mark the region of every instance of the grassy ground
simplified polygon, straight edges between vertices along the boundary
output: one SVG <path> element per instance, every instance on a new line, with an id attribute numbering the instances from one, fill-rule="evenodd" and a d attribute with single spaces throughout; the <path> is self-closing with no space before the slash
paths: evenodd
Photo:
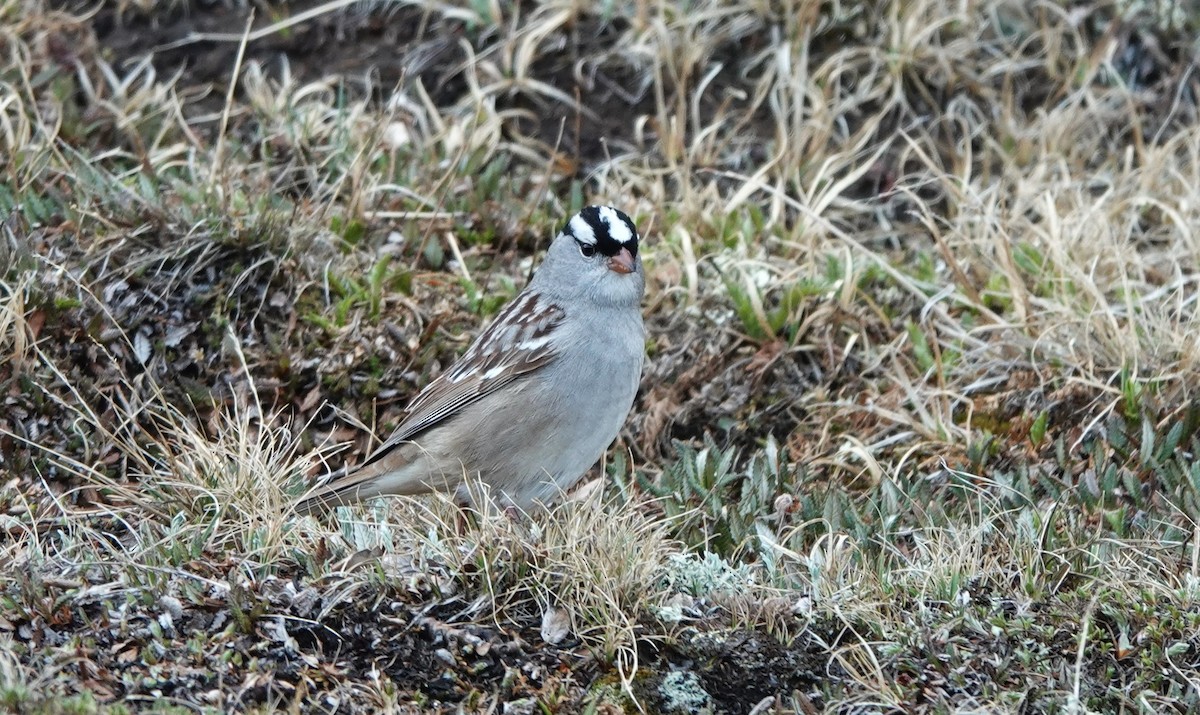
<path id="1" fill-rule="evenodd" d="M 14 712 L 842 712 L 1193 712 L 1200 708 L 1200 407 L 1200 236 L 1199 16 L 1174 3 L 757 2 L 255 4 L 120 2 L 86 7 L 32 0 L 0 1 L 0 706 Z M 442 500 L 383 501 L 318 520 L 289 511 L 306 478 L 365 452 L 396 425 L 406 400 L 457 356 L 484 322 L 520 288 L 552 233 L 580 205 L 613 202 L 635 217 L 646 239 L 648 362 L 635 412 L 594 479 L 562 506 L 528 520 L 461 514 Z"/>

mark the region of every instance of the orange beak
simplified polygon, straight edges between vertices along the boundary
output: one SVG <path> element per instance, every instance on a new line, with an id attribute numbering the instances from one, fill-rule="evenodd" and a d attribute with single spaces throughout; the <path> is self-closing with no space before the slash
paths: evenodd
<path id="1" fill-rule="evenodd" d="M 608 259 L 608 268 L 614 272 L 621 274 L 628 274 L 634 272 L 635 268 L 635 260 L 633 256 L 627 248 L 622 247 L 618 254 Z"/>

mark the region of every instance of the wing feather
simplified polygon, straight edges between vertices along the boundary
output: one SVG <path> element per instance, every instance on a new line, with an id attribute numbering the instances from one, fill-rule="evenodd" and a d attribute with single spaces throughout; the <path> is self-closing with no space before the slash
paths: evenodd
<path id="1" fill-rule="evenodd" d="M 382 458 L 398 444 L 411 440 L 477 401 L 491 394 L 520 377 L 539 369 L 553 360 L 557 356 L 549 338 L 562 322 L 565 313 L 562 308 L 547 300 L 534 291 L 526 290 L 504 308 L 494 321 L 454 365 L 428 385 L 409 405 L 407 418 L 386 441 L 365 460 L 360 469 Z"/>
<path id="2" fill-rule="evenodd" d="M 534 291 L 526 290 L 504 308 L 494 321 L 451 368 L 428 385 L 408 406 L 408 416 L 392 435 L 361 464 L 350 470 L 340 469 L 307 495 L 298 508 L 299 513 L 307 513 L 321 505 L 336 504 L 363 484 L 381 475 L 403 467 L 408 457 L 398 452 L 399 448 L 475 402 L 551 362 L 557 356 L 549 338 L 562 322 L 564 310 Z"/>

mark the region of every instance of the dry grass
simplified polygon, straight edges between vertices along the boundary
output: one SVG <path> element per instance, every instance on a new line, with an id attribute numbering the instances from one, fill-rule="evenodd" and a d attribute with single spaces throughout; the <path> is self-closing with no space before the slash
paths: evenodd
<path id="1" fill-rule="evenodd" d="M 245 20 L 178 3 L 123 3 L 82 16 L 31 0 L 0 3 L 0 563 L 0 704 L 33 713 L 154 708 L 165 693 L 182 707 L 249 710 L 446 711 L 706 708 L 781 712 L 1188 711 L 1200 704 L 1200 539 L 1198 310 L 1200 147 L 1194 69 L 1196 16 L 1117 2 L 1075 7 L 927 0 L 881 4 L 645 3 L 330 3 L 304 15 L 273 5 L 244 44 Z M 646 233 L 648 366 L 636 411 L 604 470 L 606 493 L 520 519 L 493 513 L 465 515 L 441 499 L 367 505 L 322 521 L 294 517 L 289 505 L 317 465 L 359 454 L 396 424 L 406 399 L 452 361 L 485 320 L 517 290 L 562 218 L 592 200 L 620 204 Z"/>
<path id="2" fill-rule="evenodd" d="M 470 574 L 466 584 L 467 592 L 479 594 L 462 616 L 498 626 L 556 610 L 568 632 L 602 661 L 613 663 L 624 678 L 631 679 L 637 671 L 638 616 L 664 599 L 661 582 L 667 554 L 680 548 L 667 537 L 667 525 L 629 509 L 614 511 L 599 504 L 595 495 L 581 501 L 568 501 L 543 513 L 517 516 L 493 510 L 470 513 L 464 528 L 462 511 L 447 498 L 437 496 L 432 504 L 424 500 L 402 500 L 401 512 L 375 511 L 375 518 L 363 521 L 345 514 L 337 521 L 349 542 L 364 550 L 382 547 L 388 552 L 419 556 L 429 568 L 439 568 L 450 574 Z"/>
<path id="3" fill-rule="evenodd" d="M 20 371 L 26 366 L 33 341 L 27 318 L 25 303 L 28 279 L 19 279 L 15 284 L 0 283 L 0 290 L 3 294 L 0 298 L 0 359 L 9 366 L 9 370 Z"/>

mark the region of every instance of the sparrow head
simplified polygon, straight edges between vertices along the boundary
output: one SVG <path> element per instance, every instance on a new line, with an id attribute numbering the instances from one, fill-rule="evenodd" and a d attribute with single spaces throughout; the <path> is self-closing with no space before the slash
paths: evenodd
<path id="1" fill-rule="evenodd" d="M 635 226 L 627 214 L 608 206 L 588 206 L 571 218 L 561 233 L 573 238 L 582 257 L 589 260 L 599 254 L 601 262 L 610 270 L 620 274 L 634 273 L 638 250 L 638 235 Z"/>
<path id="2" fill-rule="evenodd" d="M 551 274 L 561 276 L 553 285 L 568 286 L 591 300 L 601 303 L 631 304 L 639 302 L 644 288 L 642 261 L 639 255 L 639 238 L 635 225 L 628 215 L 610 206 L 588 206 L 571 218 L 556 238 L 534 280 L 540 286 L 549 285 Z"/>

